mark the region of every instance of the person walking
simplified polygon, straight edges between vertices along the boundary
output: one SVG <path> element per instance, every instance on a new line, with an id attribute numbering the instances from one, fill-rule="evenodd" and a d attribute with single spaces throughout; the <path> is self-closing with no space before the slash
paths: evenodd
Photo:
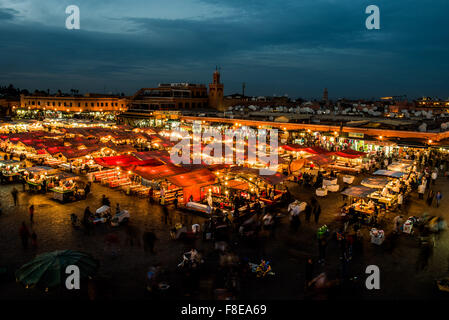
<path id="1" fill-rule="evenodd" d="M 21 177 L 20 181 L 21 181 L 23 193 L 24 192 L 26 191 L 26 182 L 25 177 Z"/>
<path id="2" fill-rule="evenodd" d="M 150 251 L 153 255 L 155 252 L 154 247 L 157 239 L 156 235 L 151 231 L 144 233 L 142 238 L 144 246 L 144 250 L 145 252 Z"/>
<path id="3" fill-rule="evenodd" d="M 437 178 L 437 171 L 435 170 L 434 169 L 431 175 L 432 183 L 434 186 Z"/>
<path id="4" fill-rule="evenodd" d="M 401 212 L 402 210 L 403 199 L 403 195 L 401 192 L 400 194 L 399 192 L 397 201 L 398 205 L 398 208 Z"/>
<path id="5" fill-rule="evenodd" d="M 399 234 L 402 228 L 403 222 L 403 216 L 401 215 L 397 215 L 393 220 L 394 228 L 394 232 Z"/>
<path id="6" fill-rule="evenodd" d="M 168 208 L 165 206 L 163 206 L 162 209 L 164 217 L 164 223 L 166 224 L 168 223 L 168 219 L 169 215 Z"/>
<path id="7" fill-rule="evenodd" d="M 30 224 L 33 225 L 34 223 L 34 205 L 31 205 L 29 208 Z"/>
<path id="8" fill-rule="evenodd" d="M 31 235 L 31 242 L 32 248 L 33 250 L 37 250 L 38 245 L 37 244 L 37 235 L 33 229 L 33 231 Z"/>
<path id="9" fill-rule="evenodd" d="M 343 230 L 340 230 L 336 232 L 336 238 L 338 245 L 340 249 L 340 259 L 346 259 L 346 239 Z"/>
<path id="10" fill-rule="evenodd" d="M 315 223 L 318 224 L 320 215 L 321 213 L 321 208 L 319 204 L 317 203 L 313 210 L 314 218 Z"/>
<path id="11" fill-rule="evenodd" d="M 320 237 L 318 240 L 319 258 L 318 263 L 324 263 L 325 261 L 325 255 L 326 251 L 327 243 L 326 239 L 324 237 Z"/>
<path id="12" fill-rule="evenodd" d="M 88 195 L 90 192 L 91 188 L 91 184 L 89 181 L 85 186 L 84 189 L 85 197 L 86 199 Z"/>
<path id="13" fill-rule="evenodd" d="M 296 233 L 298 230 L 301 224 L 300 217 L 299 218 L 299 213 L 296 212 L 291 215 L 291 219 L 290 224 L 291 222 L 291 227 L 292 231 Z"/>
<path id="14" fill-rule="evenodd" d="M 305 267 L 305 288 L 306 292 L 308 290 L 310 286 L 310 282 L 313 280 L 314 272 L 314 266 L 312 258 L 308 258 Z"/>
<path id="15" fill-rule="evenodd" d="M 305 212 L 305 221 L 308 223 L 310 223 L 311 213 L 312 215 L 312 209 L 311 205 L 307 203 L 306 205 Z"/>
<path id="16" fill-rule="evenodd" d="M 178 194 L 176 191 L 174 198 L 174 205 L 175 209 L 177 209 L 178 203 Z"/>
<path id="17" fill-rule="evenodd" d="M 425 191 L 426 187 L 424 183 L 422 185 L 421 183 L 418 187 L 418 191 L 419 199 L 423 199 L 423 198 Z"/>
<path id="18" fill-rule="evenodd" d="M 441 198 L 442 200 L 442 195 L 440 191 L 438 191 L 435 197 L 436 201 L 436 207 L 438 208 L 440 204 Z"/>
<path id="19" fill-rule="evenodd" d="M 428 206 L 431 206 L 433 201 L 434 196 L 434 192 L 433 190 L 429 190 L 429 193 L 427 198 L 427 202 Z"/>
<path id="20" fill-rule="evenodd" d="M 12 198 L 13 196 L 14 206 L 16 206 L 18 205 L 18 190 L 14 187 L 12 191 L 11 192 Z"/>
<path id="21" fill-rule="evenodd" d="M 30 236 L 29 230 L 28 229 L 24 221 L 23 221 L 21 226 L 19 230 L 19 235 L 21 239 L 23 249 L 27 249 L 28 247 L 28 240 Z"/>
<path id="22" fill-rule="evenodd" d="M 93 216 L 90 210 L 90 208 L 88 205 L 85 209 L 83 218 L 82 223 L 85 228 L 85 231 L 87 235 L 90 235 L 90 232 L 92 228 L 92 224 L 91 219 Z"/>

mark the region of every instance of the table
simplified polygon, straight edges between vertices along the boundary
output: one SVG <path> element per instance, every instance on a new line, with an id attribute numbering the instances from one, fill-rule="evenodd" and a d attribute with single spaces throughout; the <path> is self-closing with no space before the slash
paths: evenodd
<path id="1" fill-rule="evenodd" d="M 333 169 L 339 171 L 346 171 L 358 173 L 361 171 L 361 167 L 359 166 L 352 167 L 341 165 L 335 164 L 333 165 L 329 165 L 328 167 L 329 169 Z"/>
<path id="2" fill-rule="evenodd" d="M 389 207 L 393 206 L 397 199 L 397 196 L 382 196 L 380 192 L 375 192 L 368 196 L 370 198 L 386 204 Z"/>
<path id="3" fill-rule="evenodd" d="M 337 180 L 338 182 L 337 178 L 333 178 L 335 179 L 324 179 L 323 182 L 323 188 L 329 185 L 333 185 L 337 184 Z"/>
<path id="4" fill-rule="evenodd" d="M 332 192 L 336 192 L 338 191 L 340 186 L 337 184 L 331 184 L 333 185 L 328 185 L 327 184 L 326 189 Z"/>
<path id="5" fill-rule="evenodd" d="M 321 197 L 326 196 L 327 196 L 327 191 L 328 193 L 327 189 L 319 188 L 317 189 L 316 190 L 316 195 Z"/>
<path id="6" fill-rule="evenodd" d="M 344 175 L 343 178 L 342 177 L 344 183 L 352 184 L 355 178 L 354 176 L 348 175 Z"/>
<path id="7" fill-rule="evenodd" d="M 364 214 L 373 214 L 374 212 L 374 208 L 370 208 L 367 206 L 363 205 L 359 203 L 354 205 L 353 204 L 354 209 L 358 212 Z"/>
<path id="8" fill-rule="evenodd" d="M 29 186 L 29 190 L 32 191 L 38 191 L 42 189 L 42 185 L 43 184 L 30 181 L 27 181 L 27 183 Z"/>
<path id="9" fill-rule="evenodd" d="M 292 216 L 300 213 L 306 209 L 307 204 L 306 202 L 302 202 L 296 201 L 290 204 L 289 204 L 288 208 L 288 212 L 290 212 Z"/>
<path id="10" fill-rule="evenodd" d="M 63 190 L 55 188 L 53 188 L 49 190 L 52 191 L 52 198 L 56 200 L 58 200 L 62 202 L 65 202 L 71 199 L 71 198 L 74 194 L 75 190 L 73 189 L 69 189 Z"/>
<path id="11" fill-rule="evenodd" d="M 4 174 L 3 172 L 3 175 L 7 181 L 11 182 L 19 180 L 20 176 L 20 173 L 14 172 L 16 173 L 10 173 Z"/>
<path id="12" fill-rule="evenodd" d="M 186 208 L 195 211 L 197 211 L 205 213 L 210 213 L 210 207 L 207 205 L 199 203 L 193 202 L 189 202 L 186 204 Z"/>

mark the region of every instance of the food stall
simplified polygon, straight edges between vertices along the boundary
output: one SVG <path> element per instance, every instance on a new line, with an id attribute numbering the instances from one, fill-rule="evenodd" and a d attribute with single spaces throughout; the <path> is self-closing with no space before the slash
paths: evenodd
<path id="1" fill-rule="evenodd" d="M 277 172 L 270 175 L 260 175 L 259 170 L 252 168 L 248 168 L 236 166 L 232 167 L 223 174 L 224 178 L 220 179 L 224 182 L 224 187 L 227 187 L 227 183 L 232 180 L 248 182 L 249 186 L 248 190 L 267 205 L 273 205 L 278 204 L 282 200 L 286 190 L 285 186 L 283 183 L 288 177 L 281 173 Z"/>
<path id="2" fill-rule="evenodd" d="M 24 170 L 22 167 L 22 163 L 20 161 L 12 160 L 0 160 L 0 167 L 1 181 L 4 182 L 17 182 L 20 178 L 21 177 Z"/>
<path id="3" fill-rule="evenodd" d="M 389 165 L 388 165 L 387 169 L 393 171 L 397 171 L 401 172 L 406 173 L 410 172 L 413 168 L 414 164 L 414 161 L 412 160 L 402 159 L 402 160 L 394 162 Z"/>
<path id="4" fill-rule="evenodd" d="M 345 216 L 352 213 L 354 214 L 358 214 L 360 218 L 364 221 L 370 220 L 370 216 L 375 212 L 375 202 L 367 200 L 372 193 L 376 190 L 365 186 L 360 185 L 356 186 L 349 187 L 341 192 L 341 194 L 349 198 L 348 204 L 343 207 L 341 212 L 342 216 Z"/>
<path id="5" fill-rule="evenodd" d="M 201 199 L 210 206 L 215 209 L 219 209 L 223 212 L 228 213 L 234 212 L 236 203 L 235 202 L 237 198 L 244 199 L 240 201 L 246 203 L 239 206 L 240 215 L 247 211 L 247 205 L 249 204 L 251 211 L 254 207 L 255 203 L 258 199 L 257 194 L 255 190 L 255 186 L 246 181 L 237 178 L 232 180 L 227 180 L 221 183 L 214 184 L 206 187 L 201 188 Z"/>
<path id="6" fill-rule="evenodd" d="M 341 151 L 333 152 L 335 159 L 335 163 L 329 165 L 328 168 L 333 170 L 347 172 L 356 173 L 360 173 L 363 168 L 363 157 L 366 156 L 366 153 L 357 151 L 350 149 Z"/>
<path id="7" fill-rule="evenodd" d="M 373 175 L 384 176 L 394 178 L 401 178 L 406 175 L 406 173 L 398 171 L 386 170 L 378 170 L 374 172 Z"/>
<path id="8" fill-rule="evenodd" d="M 396 206 L 397 202 L 398 195 L 401 191 L 405 199 L 411 191 L 411 187 L 407 180 L 408 175 L 403 172 L 387 170 L 379 170 L 373 173 L 375 174 L 373 175 L 389 177 L 389 181 L 382 189 L 382 191 L 378 191 L 370 196 L 374 199 L 387 205 L 387 207 L 392 208 Z"/>
<path id="9" fill-rule="evenodd" d="M 29 191 L 35 191 L 33 192 L 39 191 L 45 193 L 47 190 L 47 186 L 48 180 L 51 176 L 56 174 L 57 170 L 53 168 L 49 167 L 41 166 L 36 166 L 34 167 L 30 167 L 25 169 L 24 173 L 25 177 L 25 180 L 28 185 Z"/>
<path id="10" fill-rule="evenodd" d="M 385 204 L 387 208 L 394 208 L 397 203 L 397 195 L 387 192 L 385 192 L 385 188 L 381 191 L 376 191 L 371 194 L 370 194 L 369 198 L 381 203 Z"/>
<path id="11" fill-rule="evenodd" d="M 203 169 L 196 170 L 189 172 L 171 176 L 167 177 L 167 181 L 173 185 L 178 187 L 175 192 L 178 192 L 178 195 L 182 196 L 183 202 L 188 202 L 189 199 L 193 199 L 193 200 L 198 202 L 202 199 L 201 194 L 201 190 L 215 183 L 216 179 L 217 179 L 215 175 L 211 173 L 208 169 L 203 168 Z"/>
<path id="12" fill-rule="evenodd" d="M 76 181 L 78 178 L 76 175 L 64 172 L 60 172 L 49 179 L 48 185 L 49 189 L 52 193 L 52 198 L 59 201 L 63 203 L 76 200 L 77 199 L 84 195 L 84 190 L 78 190 Z M 78 198 L 76 197 L 76 193 L 81 193 Z"/>
<path id="13" fill-rule="evenodd" d="M 177 192 L 178 196 L 183 196 L 182 188 L 170 182 L 168 178 L 176 175 L 188 173 L 188 170 L 184 168 L 169 164 L 160 165 L 152 166 L 148 165 L 144 166 L 138 166 L 133 169 L 133 172 L 141 177 L 141 186 L 132 191 L 138 190 L 143 195 L 144 193 L 147 197 L 151 188 L 152 192 L 152 196 L 153 200 L 160 201 L 163 194 L 164 198 L 164 203 L 170 202 L 174 200 Z M 178 197 L 178 201 L 182 199 Z M 184 198 L 184 203 L 186 198 Z"/>
<path id="14" fill-rule="evenodd" d="M 388 184 L 389 180 L 387 177 L 380 176 L 377 176 L 373 177 L 368 177 L 364 179 L 361 181 L 361 185 L 371 188 L 376 189 L 382 189 Z"/>

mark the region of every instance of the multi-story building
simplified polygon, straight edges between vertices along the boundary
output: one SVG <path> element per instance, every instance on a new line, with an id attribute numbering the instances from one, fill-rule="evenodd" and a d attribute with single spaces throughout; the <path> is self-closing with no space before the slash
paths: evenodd
<path id="1" fill-rule="evenodd" d="M 416 107 L 440 107 L 449 108 L 449 99 L 445 100 L 435 99 L 430 98 L 432 97 L 423 97 L 415 101 Z"/>
<path id="2" fill-rule="evenodd" d="M 113 96 L 93 94 L 87 94 L 83 96 L 27 96 L 21 95 L 20 104 L 20 109 L 27 110 L 31 110 L 35 109 L 40 110 L 58 111 L 65 112 L 117 112 L 126 111 L 128 104 L 128 99 L 124 97 Z"/>
<path id="3" fill-rule="evenodd" d="M 171 83 L 169 84 L 159 84 L 159 86 L 155 88 L 143 88 L 137 91 L 130 99 L 128 110 L 136 112 L 149 112 L 155 110 L 178 110 L 189 109 L 208 108 L 208 95 L 206 86 L 202 84 L 180 83 Z"/>

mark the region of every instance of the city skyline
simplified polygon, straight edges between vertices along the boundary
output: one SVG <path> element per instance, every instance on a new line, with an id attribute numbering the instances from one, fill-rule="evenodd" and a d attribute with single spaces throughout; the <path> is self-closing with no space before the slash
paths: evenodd
<path id="1" fill-rule="evenodd" d="M 84 92 L 123 92 L 128 95 L 143 87 L 151 87 L 161 83 L 172 82 L 209 83 L 211 69 L 220 65 L 226 94 L 241 92 L 242 82 L 246 83 L 246 95 L 252 95 L 301 97 L 305 99 L 321 99 L 324 87 L 329 89 L 329 98 L 367 98 L 406 94 L 409 99 L 425 96 L 447 98 L 448 65 L 447 58 L 448 48 L 447 21 L 444 14 L 447 4 L 443 1 L 434 1 L 431 7 L 417 1 L 376 2 L 381 12 L 381 30 L 366 30 L 365 25 L 367 1 L 355 4 L 350 1 L 257 2 L 217 1 L 171 1 L 167 3 L 136 1 L 127 2 L 109 1 L 88 2 L 48 1 L 42 4 L 27 0 L 16 2 L 0 0 L 0 70 L 0 83 L 7 86 L 10 82 L 19 88 L 69 91 L 72 87 Z M 72 4 L 78 5 L 81 12 L 81 30 L 65 30 L 65 8 Z"/>

